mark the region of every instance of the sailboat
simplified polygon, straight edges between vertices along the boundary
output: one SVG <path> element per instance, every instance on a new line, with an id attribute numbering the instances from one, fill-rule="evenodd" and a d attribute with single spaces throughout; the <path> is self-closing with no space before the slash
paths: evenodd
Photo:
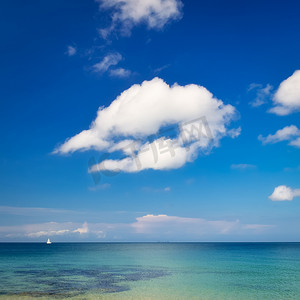
<path id="1" fill-rule="evenodd" d="M 47 244 L 51 244 L 52 243 L 48 237 L 47 243 L 46 241 Z"/>

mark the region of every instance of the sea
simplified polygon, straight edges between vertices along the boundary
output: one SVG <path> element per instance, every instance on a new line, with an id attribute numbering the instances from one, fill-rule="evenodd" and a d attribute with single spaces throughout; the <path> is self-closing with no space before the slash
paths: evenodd
<path id="1" fill-rule="evenodd" d="M 53 243 L 49 246 L 45 243 L 0 243 L 0 299 L 75 299 L 87 300 L 94 299 L 173 299 L 233 300 L 264 299 L 276 300 L 283 299 L 300 299 L 300 243 Z"/>

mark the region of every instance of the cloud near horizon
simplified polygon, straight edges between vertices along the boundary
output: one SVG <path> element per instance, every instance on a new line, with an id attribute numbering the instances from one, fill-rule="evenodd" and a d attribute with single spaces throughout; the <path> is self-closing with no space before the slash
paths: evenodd
<path id="1" fill-rule="evenodd" d="M 295 197 L 299 197 L 300 195 L 300 189 L 293 189 L 284 185 L 283 185 L 276 187 L 273 192 L 269 197 L 272 201 L 292 201 Z"/>
<path id="2" fill-rule="evenodd" d="M 17 239 L 26 240 L 43 241 L 50 236 L 55 241 L 63 241 L 75 239 L 84 240 L 88 239 L 95 240 L 103 240 L 116 241 L 133 240 L 155 241 L 159 240 L 186 241 L 188 240 L 193 241 L 202 240 L 206 238 L 221 238 L 230 234 L 242 237 L 245 232 L 259 234 L 265 230 L 271 229 L 274 225 L 258 224 L 242 224 L 238 219 L 233 221 L 223 220 L 209 220 L 201 218 L 194 218 L 174 216 L 170 216 L 163 214 L 154 215 L 149 214 L 136 218 L 135 222 L 127 223 L 85 223 L 81 225 L 77 223 L 68 222 L 64 223 L 51 222 L 39 224 L 31 224 L 16 226 L 0 226 L 0 239 L 3 240 Z"/>
<path id="3" fill-rule="evenodd" d="M 269 110 L 270 112 L 278 115 L 283 116 L 296 112 L 300 111 L 300 70 L 296 70 L 292 75 L 281 83 L 279 87 L 274 96 L 273 101 L 274 107 Z"/>
<path id="4" fill-rule="evenodd" d="M 105 39 L 109 36 L 112 31 L 118 30 L 124 35 L 130 35 L 132 28 L 137 25 L 144 24 L 146 25 L 148 29 L 162 29 L 169 21 L 180 19 L 182 15 L 181 10 L 183 3 L 179 0 L 124 0 L 96 0 L 99 5 L 99 10 L 108 10 L 112 11 L 111 20 L 111 24 L 106 28 L 101 28 L 98 33 Z"/>
<path id="5" fill-rule="evenodd" d="M 71 153 L 75 151 L 84 151 L 92 149 L 100 151 L 113 152 L 122 152 L 126 157 L 121 159 L 107 159 L 90 167 L 90 172 L 105 170 L 113 171 L 136 172 L 146 169 L 170 169 L 179 168 L 187 162 L 193 161 L 198 155 L 200 150 L 206 151 L 219 145 L 219 141 L 226 136 L 235 137 L 239 135 L 240 129 L 228 129 L 228 125 L 236 116 L 236 111 L 234 107 L 215 98 L 205 87 L 193 84 L 182 86 L 175 84 L 171 87 L 159 78 L 155 78 L 150 81 L 145 81 L 141 84 L 135 84 L 123 92 L 107 107 L 100 107 L 96 118 L 89 128 L 70 138 L 54 150 L 54 153 L 61 154 Z M 171 131 L 165 130 L 166 127 L 171 127 Z"/>

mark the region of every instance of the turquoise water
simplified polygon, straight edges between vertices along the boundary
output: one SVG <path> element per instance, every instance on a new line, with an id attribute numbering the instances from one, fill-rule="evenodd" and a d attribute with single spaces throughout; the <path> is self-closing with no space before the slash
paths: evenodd
<path id="1" fill-rule="evenodd" d="M 0 299 L 155 299 L 261 299 L 300 299 L 300 243 L 54 243 L 50 245 L 35 243 L 1 243 L 0 248 Z"/>

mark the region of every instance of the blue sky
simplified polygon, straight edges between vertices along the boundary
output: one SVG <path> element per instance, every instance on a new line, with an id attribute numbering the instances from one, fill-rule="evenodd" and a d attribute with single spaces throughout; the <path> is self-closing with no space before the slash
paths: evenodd
<path id="1" fill-rule="evenodd" d="M 2 1 L 0 5 L 1 42 L 1 87 L 0 210 L 0 241 L 43 241 L 49 237 L 56 241 L 299 241 L 300 183 L 300 126 L 299 122 L 300 110 L 300 63 L 299 2 L 295 1 L 185 1 L 173 0 L 149 1 L 149 8 L 140 0 L 112 1 L 75 0 L 71 1 Z M 130 154 L 114 150 L 119 141 L 136 141 L 138 152 L 148 145 L 149 137 L 159 131 L 163 141 L 174 140 L 163 130 L 170 126 L 175 129 L 183 122 L 195 120 L 195 116 L 206 118 L 213 132 L 213 138 L 204 140 L 205 145 L 192 140 L 193 154 L 181 143 L 175 156 L 164 154 L 165 160 L 159 155 L 157 163 L 149 157 L 141 162 L 145 165 L 138 171 Z M 122 168 L 119 173 L 101 171 L 104 164 L 95 165 L 96 173 L 91 173 L 89 161 L 100 163 L 106 159 L 105 168 Z M 99 107 L 103 110 L 96 120 Z M 127 96 L 116 98 L 125 91 Z M 95 174 L 100 181 L 94 182 Z"/>

